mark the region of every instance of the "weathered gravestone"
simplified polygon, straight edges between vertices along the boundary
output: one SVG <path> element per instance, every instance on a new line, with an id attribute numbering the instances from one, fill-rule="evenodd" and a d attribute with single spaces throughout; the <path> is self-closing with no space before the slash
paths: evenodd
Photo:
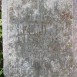
<path id="1" fill-rule="evenodd" d="M 76 15 L 75 17 L 76 11 L 76 0 L 3 0 L 2 10 L 3 18 L 3 42 L 4 60 L 4 73 L 5 77 L 77 77 L 77 58 L 76 39 L 77 35 L 76 30 L 77 30 L 76 25 L 76 21 L 73 19 L 76 19 Z"/>

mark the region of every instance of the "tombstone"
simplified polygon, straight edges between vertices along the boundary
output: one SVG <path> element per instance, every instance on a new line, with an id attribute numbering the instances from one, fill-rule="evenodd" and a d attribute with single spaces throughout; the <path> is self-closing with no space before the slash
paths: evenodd
<path id="1" fill-rule="evenodd" d="M 76 22 L 76 6 L 77 1 L 75 0 L 2 0 L 2 10 L 3 28 L 3 46 L 4 64 L 4 73 L 5 77 L 77 77 L 77 46 L 77 41 L 76 40 L 77 36 L 76 29 L 77 31 Z"/>

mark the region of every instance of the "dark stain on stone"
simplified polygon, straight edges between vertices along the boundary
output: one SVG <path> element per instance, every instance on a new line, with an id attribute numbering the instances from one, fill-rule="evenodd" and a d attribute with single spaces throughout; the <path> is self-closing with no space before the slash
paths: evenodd
<path id="1" fill-rule="evenodd" d="M 35 70 L 35 77 L 39 77 L 41 68 L 40 62 L 35 61 L 33 65 L 33 66 Z"/>
<path id="2" fill-rule="evenodd" d="M 62 20 L 67 19 L 71 20 L 72 18 L 73 20 L 73 16 L 69 13 L 71 12 L 67 12 L 63 11 L 61 15 L 60 15 Z"/>
<path id="3" fill-rule="evenodd" d="M 26 4 L 27 0 L 22 0 L 22 4 Z M 29 1 L 30 0 L 28 0 L 28 1 Z"/>

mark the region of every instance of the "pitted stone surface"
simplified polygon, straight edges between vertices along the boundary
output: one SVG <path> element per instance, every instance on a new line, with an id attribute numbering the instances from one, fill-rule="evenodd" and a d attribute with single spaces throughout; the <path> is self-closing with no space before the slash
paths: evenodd
<path id="1" fill-rule="evenodd" d="M 4 71 L 5 77 L 76 77 L 77 75 L 77 65 L 76 54 L 75 56 L 76 51 L 74 48 L 73 34 L 74 26 L 73 19 L 74 21 L 73 10 L 73 1 L 71 0 L 3 0 L 4 4 L 7 2 L 7 6 L 3 5 L 4 7 L 2 8 L 6 10 L 4 11 L 3 9 L 3 14 L 7 13 L 6 14 L 6 18 L 4 14 L 3 18 L 4 22 L 3 23 L 3 35 L 4 53 Z M 5 24 L 7 24 L 6 26 L 5 28 Z"/>

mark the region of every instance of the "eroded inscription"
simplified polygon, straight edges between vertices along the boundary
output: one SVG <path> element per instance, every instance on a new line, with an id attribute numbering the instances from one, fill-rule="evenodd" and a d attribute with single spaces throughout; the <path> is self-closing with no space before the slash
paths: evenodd
<path id="1" fill-rule="evenodd" d="M 8 27 L 9 49 L 9 66 L 10 72 L 9 70 L 10 76 L 11 77 L 76 77 L 73 75 L 75 68 L 76 70 L 76 62 L 75 64 L 72 48 L 72 22 L 73 18 L 72 13 L 72 1 L 70 0 L 49 0 L 19 0 L 19 2 L 16 1 L 18 0 L 13 0 L 10 7 L 9 8 L 9 23 Z"/>

